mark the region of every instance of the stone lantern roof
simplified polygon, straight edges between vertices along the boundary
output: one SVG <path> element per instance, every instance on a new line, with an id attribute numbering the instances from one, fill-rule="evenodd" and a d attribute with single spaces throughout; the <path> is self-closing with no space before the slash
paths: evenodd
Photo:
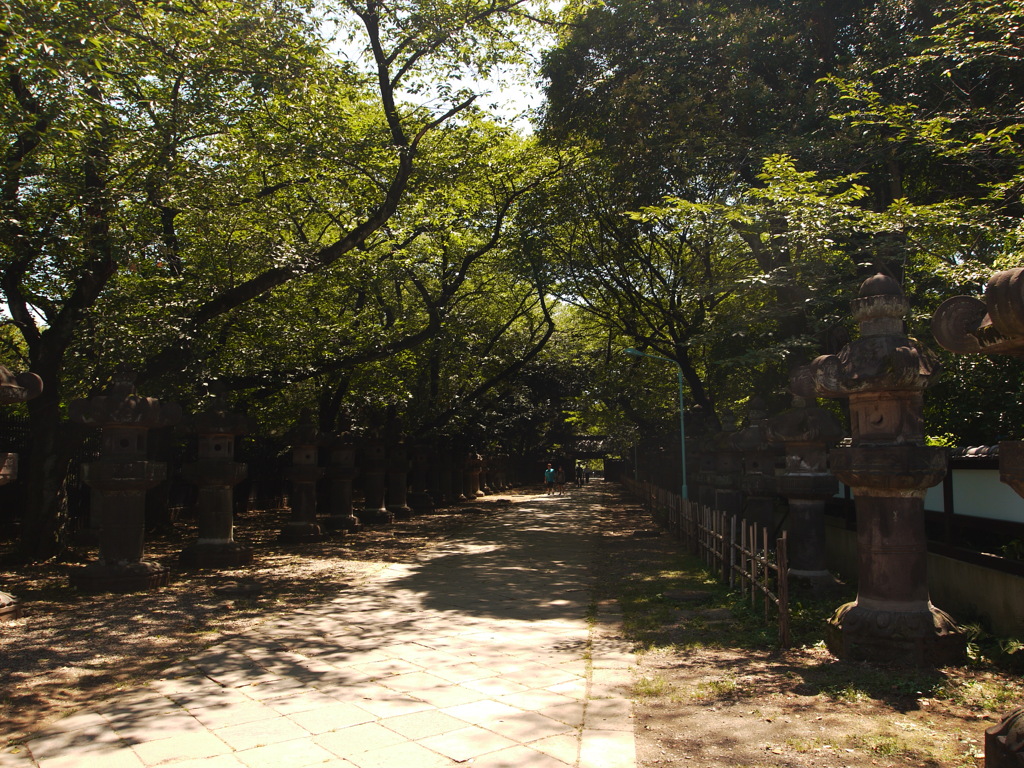
<path id="1" fill-rule="evenodd" d="M 72 420 L 89 427 L 119 426 L 151 429 L 176 424 L 181 418 L 181 407 L 175 403 L 163 403 L 157 398 L 139 396 L 135 393 L 134 372 L 123 370 L 115 374 L 107 394 L 72 401 L 69 406 L 69 415 Z"/>
<path id="2" fill-rule="evenodd" d="M 0 404 L 9 404 L 23 402 L 34 398 L 42 392 L 43 384 L 41 378 L 34 373 L 26 372 L 15 375 L 4 366 L 0 365 Z"/>
<path id="3" fill-rule="evenodd" d="M 821 356 L 811 363 L 811 370 L 817 393 L 825 397 L 844 398 L 857 393 L 892 391 L 921 391 L 934 381 L 941 369 L 934 353 L 906 335 L 903 320 L 910 307 L 899 285 L 893 278 L 879 274 L 865 281 L 861 287 L 859 298 L 853 301 L 853 315 L 860 327 L 861 335 L 835 355 Z"/>

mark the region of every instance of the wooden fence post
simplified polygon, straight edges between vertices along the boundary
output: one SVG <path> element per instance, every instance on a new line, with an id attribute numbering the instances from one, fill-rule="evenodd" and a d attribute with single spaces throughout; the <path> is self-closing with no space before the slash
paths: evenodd
<path id="1" fill-rule="evenodd" d="M 791 644 L 790 629 L 790 620 L 788 600 L 788 539 L 784 532 L 782 537 L 777 540 L 776 547 L 777 588 L 779 623 L 780 648 L 789 648 Z"/>

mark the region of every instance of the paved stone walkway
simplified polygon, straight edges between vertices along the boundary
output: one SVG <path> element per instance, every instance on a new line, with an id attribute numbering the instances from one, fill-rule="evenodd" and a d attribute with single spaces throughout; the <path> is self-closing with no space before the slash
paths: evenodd
<path id="1" fill-rule="evenodd" d="M 462 764 L 482 768 L 635 768 L 635 749 L 630 694 L 633 659 L 617 637 L 617 606 L 591 605 L 591 571 L 603 522 L 599 483 L 559 497 L 535 496 L 477 522 L 464 532 L 423 550 L 415 564 L 390 565 L 372 582 L 344 591 L 331 600 L 282 615 L 205 651 L 143 688 L 63 719 L 27 744 L 29 754 L 0 756 L 0 761 L 21 768 L 139 768 L 143 766 L 222 768 L 301 768 L 308 766 L 375 768 L 430 768 Z"/>

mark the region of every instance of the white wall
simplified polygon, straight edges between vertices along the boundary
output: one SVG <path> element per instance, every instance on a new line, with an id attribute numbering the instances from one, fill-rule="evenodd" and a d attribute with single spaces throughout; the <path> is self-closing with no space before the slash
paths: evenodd
<path id="1" fill-rule="evenodd" d="M 999 471 L 995 469 L 954 469 L 953 474 L 953 502 L 956 515 L 980 517 L 1016 522 L 1024 524 L 1024 501 L 1011 487 L 999 481 Z M 928 489 L 925 499 L 925 508 L 930 511 L 945 512 L 943 484 Z M 844 498 L 842 484 L 837 498 Z"/>

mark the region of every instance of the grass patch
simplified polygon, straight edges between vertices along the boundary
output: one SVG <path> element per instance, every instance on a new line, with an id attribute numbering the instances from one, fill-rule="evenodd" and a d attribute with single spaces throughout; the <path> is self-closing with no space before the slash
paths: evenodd
<path id="1" fill-rule="evenodd" d="M 633 687 L 634 695 L 638 697 L 657 697 L 667 695 L 672 691 L 673 687 L 669 681 L 660 675 L 655 675 L 648 677 L 642 677 L 635 682 Z"/>
<path id="2" fill-rule="evenodd" d="M 694 693 L 694 698 L 711 701 L 738 698 L 742 695 L 742 691 L 735 678 L 729 677 L 725 677 L 699 683 Z"/>
<path id="3" fill-rule="evenodd" d="M 1017 681 L 987 675 L 979 678 L 963 679 L 950 679 L 935 688 L 931 697 L 948 701 L 958 705 L 987 712 L 1000 713 L 1016 707 L 1024 696 L 1024 687 Z"/>

